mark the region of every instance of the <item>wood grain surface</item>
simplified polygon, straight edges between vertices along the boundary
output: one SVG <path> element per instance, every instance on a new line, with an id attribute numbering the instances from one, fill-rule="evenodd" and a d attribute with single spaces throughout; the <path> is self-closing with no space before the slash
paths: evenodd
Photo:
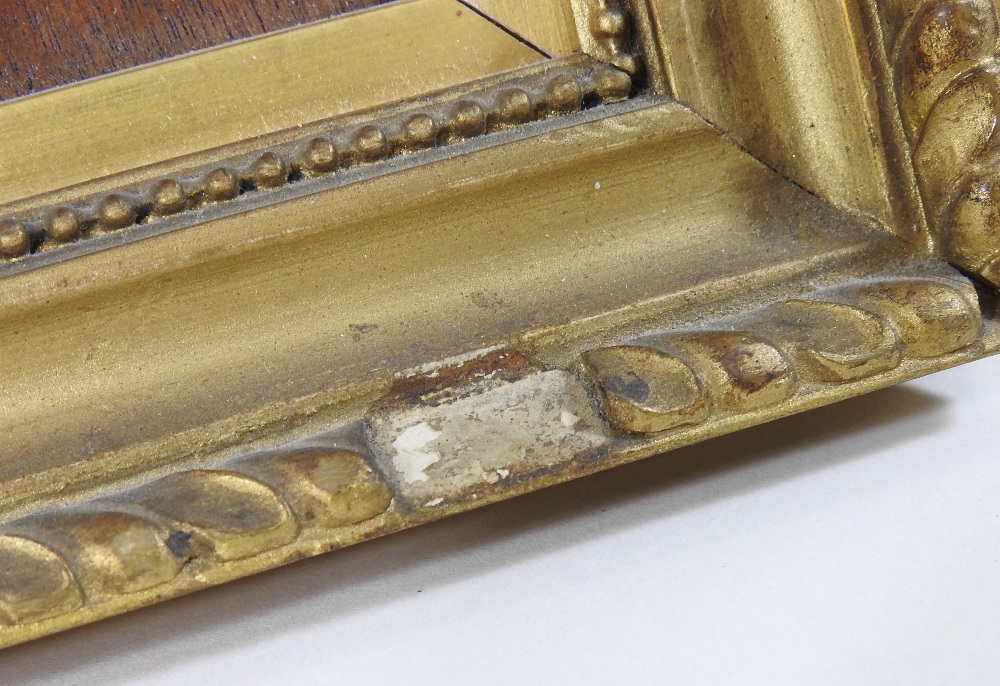
<path id="1" fill-rule="evenodd" d="M 0 4 L 0 100 L 5 100 L 61 85 L 244 38 L 391 2 L 386 0 L 4 0 Z M 336 47 L 331 45 L 331 59 L 336 58 Z"/>

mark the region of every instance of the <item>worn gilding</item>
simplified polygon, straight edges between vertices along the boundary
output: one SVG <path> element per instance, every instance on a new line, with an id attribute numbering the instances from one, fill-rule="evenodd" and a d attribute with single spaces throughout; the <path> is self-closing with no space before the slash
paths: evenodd
<path id="1" fill-rule="evenodd" d="M 11 645 L 735 430 L 864 393 L 997 352 L 1000 334 L 994 314 L 1000 249 L 995 239 L 996 10 L 985 0 L 852 0 L 848 2 L 549 0 L 543 3 L 414 0 L 363 13 L 0 106 L 0 121 L 26 121 L 28 135 L 9 137 L 0 238 L 0 645 Z M 38 126 L 53 105 L 97 116 L 94 137 L 77 124 L 48 134 L 56 144 L 39 152 Z M 121 113 L 107 98 L 132 89 L 137 98 L 127 142 L 100 159 Z M 349 36 L 351 74 L 341 74 L 313 41 Z M 205 114 L 220 103 L 244 103 L 244 119 L 217 121 Z M 141 104 L 163 89 L 159 74 L 183 92 L 158 109 Z M 263 48 L 295 42 L 280 65 Z M 181 117 L 176 128 L 153 126 L 166 115 Z"/>
<path id="2" fill-rule="evenodd" d="M 29 196 L 221 145 L 461 84 L 467 81 L 532 63 L 544 56 L 455 0 L 413 0 L 236 43 L 227 49 L 211 50 L 10 101 L 0 108 L 0 129 L 19 133 L 0 142 L 0 205 Z M 379 73 L 379 88 L 372 88 L 370 74 Z M 337 60 L 328 56 L 329 45 L 337 45 Z M 227 83 L 244 84 L 240 89 L 226 88 Z"/>

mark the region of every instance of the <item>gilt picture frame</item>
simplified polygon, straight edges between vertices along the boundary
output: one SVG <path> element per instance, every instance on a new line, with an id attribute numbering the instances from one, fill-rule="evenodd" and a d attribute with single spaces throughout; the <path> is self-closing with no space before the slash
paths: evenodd
<path id="1" fill-rule="evenodd" d="M 0 143 L 0 425 L 8 439 L 0 447 L 0 646 L 19 643 L 614 466 L 888 386 L 997 352 L 993 130 L 996 122 L 997 13 L 991 2 L 612 0 L 483 1 L 407 0 L 1 103 L 0 126 L 19 133 Z"/>

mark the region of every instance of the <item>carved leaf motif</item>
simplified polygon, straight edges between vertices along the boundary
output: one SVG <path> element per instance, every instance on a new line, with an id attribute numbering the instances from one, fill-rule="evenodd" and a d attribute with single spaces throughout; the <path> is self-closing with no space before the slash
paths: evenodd
<path id="1" fill-rule="evenodd" d="M 982 0 L 952 0 L 930 4 L 915 18 L 902 42 L 902 52 L 899 57 L 901 102 L 906 127 L 911 139 L 916 138 L 933 106 L 952 82 L 963 73 L 975 68 L 984 60 L 993 56 L 996 49 L 998 34 L 996 16 L 989 2 Z"/>
<path id="2" fill-rule="evenodd" d="M 956 199 L 950 218 L 943 233 L 943 249 L 947 258 L 962 267 L 979 273 L 995 284 L 1000 282 L 1000 274 L 991 266 L 1000 250 L 1000 170 L 990 169 L 974 174 L 965 184 L 962 192 Z"/>
<path id="3" fill-rule="evenodd" d="M 967 171 L 975 159 L 983 154 L 991 143 L 998 124 L 997 109 L 1000 104 L 1000 92 L 995 74 L 982 70 L 978 70 L 966 74 L 952 84 L 932 108 L 915 147 L 914 156 L 915 167 L 927 210 L 933 224 L 937 224 L 951 199 L 956 183 Z"/>
<path id="4" fill-rule="evenodd" d="M 893 53 L 896 62 L 899 99 L 904 127 L 913 147 L 913 163 L 929 226 L 940 254 L 952 263 L 1000 287 L 1000 173 L 996 170 L 1000 157 L 995 143 L 1000 107 L 1000 76 L 998 15 L 993 0 L 924 0 L 920 9 L 914 7 L 921 0 L 882 0 L 886 24 L 897 33 Z"/>

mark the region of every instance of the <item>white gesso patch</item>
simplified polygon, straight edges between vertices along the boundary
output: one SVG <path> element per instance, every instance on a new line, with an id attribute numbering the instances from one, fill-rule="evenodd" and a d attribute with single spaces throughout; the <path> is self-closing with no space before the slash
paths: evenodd
<path id="1" fill-rule="evenodd" d="M 425 450 L 426 446 L 439 437 L 442 432 L 434 429 L 425 421 L 404 430 L 393 442 L 393 447 L 396 452 L 393 458 L 393 464 L 397 471 L 401 473 L 406 483 L 425 482 L 429 480 L 425 470 L 440 460 L 442 456 L 437 452 Z"/>
<path id="2" fill-rule="evenodd" d="M 580 417 L 577 416 L 571 412 L 563 410 L 560 418 L 562 425 L 567 428 L 573 428 L 580 421 Z"/>
<path id="3" fill-rule="evenodd" d="M 497 484 L 500 480 L 505 479 L 510 476 L 510 470 L 502 468 L 483 472 L 482 476 L 485 481 L 490 484 Z"/>

